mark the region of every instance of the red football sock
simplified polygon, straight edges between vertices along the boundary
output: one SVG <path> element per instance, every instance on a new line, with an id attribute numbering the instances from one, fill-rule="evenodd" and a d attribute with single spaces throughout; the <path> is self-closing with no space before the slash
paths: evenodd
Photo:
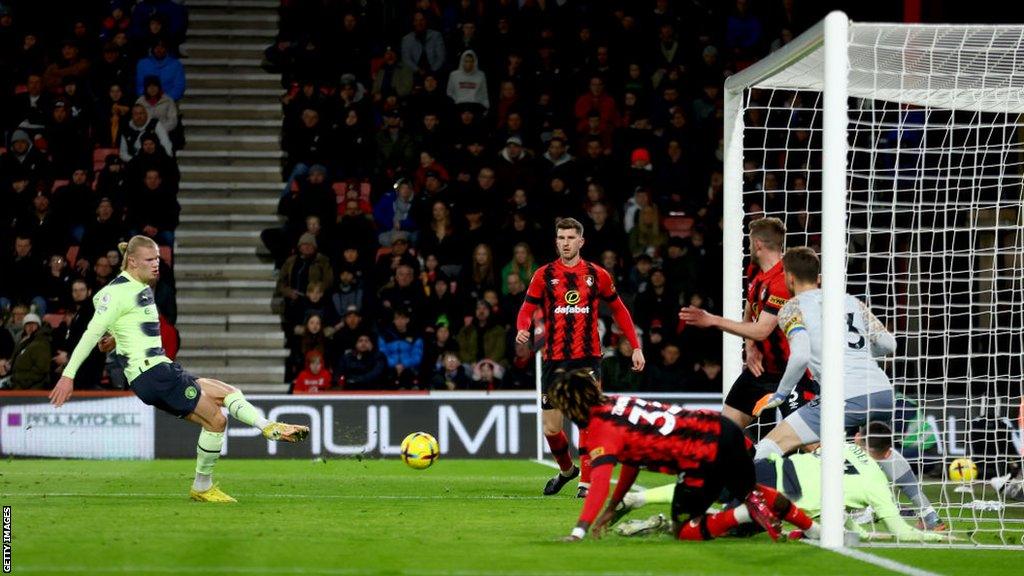
<path id="1" fill-rule="evenodd" d="M 677 535 L 679 540 L 709 540 L 720 536 L 738 525 L 733 509 L 729 509 L 715 514 L 701 516 L 695 523 L 693 518 L 684 524 Z"/>
<path id="2" fill-rule="evenodd" d="M 568 440 L 563 430 L 553 435 L 545 435 L 553 456 L 558 464 L 561 471 L 567 472 L 573 468 L 573 461 L 569 454 L 569 449 Z"/>
<path id="3" fill-rule="evenodd" d="M 788 497 L 774 489 L 763 485 L 758 485 L 758 488 L 764 496 L 766 504 L 771 508 L 779 518 L 794 525 L 803 530 L 807 530 L 813 524 L 813 520 L 802 510 L 790 501 Z"/>
<path id="4" fill-rule="evenodd" d="M 579 482 L 585 484 L 589 484 L 591 480 L 591 460 L 587 446 L 588 432 L 586 428 L 580 431 L 579 443 L 580 465 L 581 474 Z"/>

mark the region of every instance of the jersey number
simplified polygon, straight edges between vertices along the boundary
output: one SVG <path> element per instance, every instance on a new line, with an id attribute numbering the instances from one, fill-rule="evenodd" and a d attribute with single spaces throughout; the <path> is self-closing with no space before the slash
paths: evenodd
<path id="1" fill-rule="evenodd" d="M 674 430 L 676 423 L 675 416 L 669 412 L 660 410 L 655 410 L 649 411 L 643 408 L 638 405 L 634 405 L 630 411 L 628 421 L 632 424 L 638 424 L 641 419 L 646 423 L 654 427 L 658 419 L 663 419 L 663 424 L 658 428 L 658 432 L 663 435 L 668 435 Z"/>
<path id="2" fill-rule="evenodd" d="M 848 329 L 848 344 L 849 348 L 856 350 L 862 349 L 864 346 L 866 341 L 863 335 L 858 330 L 854 324 L 854 313 L 847 313 Z M 856 338 L 856 342 L 851 342 L 849 334 L 853 334 Z"/>

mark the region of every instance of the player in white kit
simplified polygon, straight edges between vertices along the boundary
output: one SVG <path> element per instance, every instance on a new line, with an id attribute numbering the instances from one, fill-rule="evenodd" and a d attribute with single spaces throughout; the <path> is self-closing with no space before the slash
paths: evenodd
<path id="1" fill-rule="evenodd" d="M 776 392 L 763 398 L 755 408 L 755 417 L 763 410 L 777 407 L 787 398 L 806 370 L 810 369 L 813 378 L 820 382 L 822 358 L 822 292 L 818 285 L 820 261 L 812 249 L 805 247 L 790 248 L 783 257 L 785 280 L 793 295 L 779 313 L 778 322 L 786 334 L 790 348 L 790 355 L 786 370 Z M 862 426 L 870 420 L 890 421 L 893 408 L 893 386 L 875 359 L 893 353 L 896 347 L 895 339 L 864 303 L 847 293 L 845 301 L 847 328 L 844 368 L 845 428 Z M 820 400 L 816 399 L 791 414 L 781 422 L 758 444 L 755 459 L 765 458 L 772 453 L 784 455 L 799 447 L 818 442 L 821 422 Z"/>

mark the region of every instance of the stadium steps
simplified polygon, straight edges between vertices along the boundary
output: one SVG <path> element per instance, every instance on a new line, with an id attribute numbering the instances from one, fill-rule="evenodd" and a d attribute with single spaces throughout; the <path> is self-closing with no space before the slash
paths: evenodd
<path id="1" fill-rule="evenodd" d="M 267 332 L 279 329 L 280 325 L 280 318 L 276 315 L 271 314 L 255 315 L 244 314 L 232 315 L 214 315 L 201 314 L 197 315 L 179 315 L 176 326 L 181 330 L 185 330 L 189 332 L 215 332 L 248 333 L 256 331 Z"/>
<path id="2" fill-rule="evenodd" d="M 191 136 L 188 141 L 188 151 L 191 152 L 223 150 L 225 146 L 230 145 L 232 150 L 247 151 L 280 151 L 279 137 L 275 136 L 233 136 L 213 134 Z"/>
<path id="3" fill-rule="evenodd" d="M 282 119 L 280 77 L 265 73 L 260 66 L 265 48 L 273 42 L 277 29 L 277 0 L 189 0 L 190 26 L 184 49 L 188 87 L 180 108 L 188 130 L 186 148 L 177 155 L 182 176 L 179 200 L 183 209 L 176 234 L 175 267 L 178 296 L 178 326 L 183 342 L 178 356 L 184 366 L 195 374 L 224 380 L 249 392 L 287 392 L 288 384 L 282 384 L 287 350 L 274 300 L 275 272 L 259 239 L 260 230 L 279 225 L 276 209 L 282 186 L 279 137 Z"/>
<path id="4" fill-rule="evenodd" d="M 281 104 L 254 104 L 245 102 L 241 103 L 202 102 L 200 103 L 183 103 L 180 108 L 183 115 L 191 120 L 206 119 L 246 119 L 275 120 L 280 124 L 282 117 Z M 189 139 L 188 151 L 192 149 L 193 140 Z"/>

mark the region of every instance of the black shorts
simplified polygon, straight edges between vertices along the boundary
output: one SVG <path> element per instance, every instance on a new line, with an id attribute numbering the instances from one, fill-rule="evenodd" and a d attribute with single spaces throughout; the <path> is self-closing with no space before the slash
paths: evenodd
<path id="1" fill-rule="evenodd" d="M 592 371 L 599 383 L 601 379 L 600 358 L 586 358 L 579 359 L 548 361 L 543 361 L 542 372 L 542 410 L 549 410 L 554 408 L 547 402 L 547 391 L 554 379 L 557 371 L 570 371 L 582 368 L 587 368 Z"/>
<path id="2" fill-rule="evenodd" d="M 719 500 L 744 499 L 756 485 L 755 468 L 751 453 L 751 445 L 739 427 L 729 419 L 722 417 L 716 458 L 714 462 L 691 472 L 687 471 L 678 476 L 671 508 L 673 522 L 679 523 L 705 514 L 711 504 Z"/>
<path id="3" fill-rule="evenodd" d="M 131 383 L 131 387 L 139 399 L 146 404 L 167 412 L 179 418 L 183 418 L 194 411 L 201 395 L 201 389 L 194 376 L 183 370 L 177 362 L 165 362 L 152 367 L 142 373 Z"/>
<path id="4" fill-rule="evenodd" d="M 764 395 L 775 393 L 783 375 L 764 373 L 760 376 L 754 376 L 746 367 L 733 385 L 723 403 L 748 415 L 752 415 L 756 404 Z M 816 382 L 810 378 L 805 373 L 786 401 L 779 407 L 784 417 L 795 411 L 818 395 L 820 388 Z"/>

